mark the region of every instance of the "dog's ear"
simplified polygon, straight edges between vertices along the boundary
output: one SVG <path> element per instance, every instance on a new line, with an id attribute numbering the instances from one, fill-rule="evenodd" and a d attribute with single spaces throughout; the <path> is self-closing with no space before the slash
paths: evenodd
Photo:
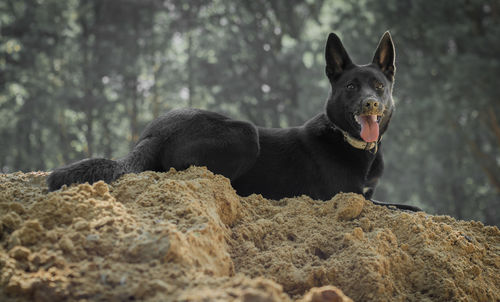
<path id="1" fill-rule="evenodd" d="M 328 77 L 333 80 L 337 78 L 352 62 L 342 44 L 339 37 L 335 33 L 330 33 L 327 42 L 325 51 L 326 67 L 326 73 Z"/>
<path id="2" fill-rule="evenodd" d="M 386 76 L 389 80 L 393 81 L 395 73 L 395 50 L 393 42 L 390 34 L 387 30 L 382 37 L 377 48 L 373 59 L 373 63 L 377 65 Z"/>

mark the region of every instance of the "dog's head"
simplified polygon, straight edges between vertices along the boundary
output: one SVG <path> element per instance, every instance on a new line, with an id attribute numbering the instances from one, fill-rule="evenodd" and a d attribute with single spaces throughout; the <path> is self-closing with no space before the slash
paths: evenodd
<path id="1" fill-rule="evenodd" d="M 376 50 L 372 63 L 365 65 L 356 65 L 351 61 L 338 36 L 333 33 L 329 35 L 325 51 L 326 63 L 326 73 L 331 85 L 331 94 L 328 99 L 326 106 L 327 115 L 331 122 L 354 137 L 359 138 L 367 142 L 373 142 L 378 141 L 387 128 L 394 108 L 394 103 L 392 97 L 392 92 L 395 70 L 395 49 L 390 35 L 387 31 L 382 37 Z"/>

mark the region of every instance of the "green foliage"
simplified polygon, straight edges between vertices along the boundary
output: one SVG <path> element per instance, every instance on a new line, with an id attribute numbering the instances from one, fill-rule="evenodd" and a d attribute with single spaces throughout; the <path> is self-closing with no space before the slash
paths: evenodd
<path id="1" fill-rule="evenodd" d="M 500 70 L 500 4 L 496 1 L 430 1 L 390 0 L 382 2 L 373 0 L 356 1 L 260 0 L 237 3 L 225 0 L 167 1 L 71 0 L 5 0 L 0 3 L 0 155 L 0 166 L 3 171 L 50 169 L 89 156 L 115 158 L 125 155 L 146 123 L 166 110 L 188 106 L 210 109 L 265 126 L 281 127 L 299 125 L 322 109 L 329 88 L 324 73 L 324 45 L 329 31 L 338 33 L 355 62 L 368 64 L 381 34 L 390 29 L 397 47 L 397 71 L 395 91 L 397 110 L 383 145 L 386 162 L 386 171 L 377 193 L 377 199 L 416 204 L 431 212 L 444 213 L 461 218 L 481 220 L 489 224 L 499 224 L 500 176 L 500 127 L 499 86 L 495 82 Z"/>

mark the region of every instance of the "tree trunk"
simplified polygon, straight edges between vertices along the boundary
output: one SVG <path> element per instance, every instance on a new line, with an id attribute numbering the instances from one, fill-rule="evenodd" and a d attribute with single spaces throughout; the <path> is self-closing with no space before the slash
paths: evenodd
<path id="1" fill-rule="evenodd" d="M 192 33 L 190 32 L 187 34 L 188 38 L 187 55 L 188 55 L 187 66 L 188 80 L 187 78 L 188 90 L 188 107 L 193 107 L 194 104 L 193 100 L 194 96 L 194 89 L 193 66 L 193 56 L 192 49 L 193 51 Z"/>
<path id="2" fill-rule="evenodd" d="M 83 89 L 84 95 L 80 102 L 84 108 L 83 112 L 85 113 L 85 122 L 86 128 L 85 133 L 86 143 L 86 152 L 88 157 L 93 157 L 93 120 L 94 122 L 93 110 L 94 102 L 91 89 L 91 79 L 90 68 L 91 70 L 90 62 L 89 41 L 90 36 L 89 27 L 85 18 L 83 15 L 80 20 L 82 31 L 81 45 L 82 49 L 83 63 Z"/>

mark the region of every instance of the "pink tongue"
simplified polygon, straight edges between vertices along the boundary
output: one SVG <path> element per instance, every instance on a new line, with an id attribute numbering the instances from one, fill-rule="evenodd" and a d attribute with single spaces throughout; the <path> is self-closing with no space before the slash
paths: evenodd
<path id="1" fill-rule="evenodd" d="M 378 140 L 379 132 L 379 125 L 377 122 L 377 115 L 363 115 L 365 116 L 360 116 L 359 120 L 361 124 L 361 131 L 360 135 L 362 139 L 366 142 L 374 142 Z"/>

